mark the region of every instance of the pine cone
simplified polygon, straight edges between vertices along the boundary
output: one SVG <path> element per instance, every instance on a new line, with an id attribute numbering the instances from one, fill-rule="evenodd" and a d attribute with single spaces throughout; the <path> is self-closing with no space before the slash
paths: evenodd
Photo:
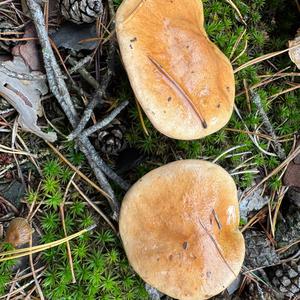
<path id="1" fill-rule="evenodd" d="M 278 218 L 276 230 L 276 239 L 279 248 L 288 245 L 297 240 L 300 239 L 300 212 L 299 208 L 293 205 L 289 205 L 288 209 L 287 210 L 284 214 L 282 218 Z"/>
<path id="2" fill-rule="evenodd" d="M 96 145 L 98 149 L 104 153 L 115 155 L 119 153 L 122 149 L 123 150 L 125 145 L 124 136 L 126 129 L 125 127 L 119 120 L 115 119 L 107 126 L 99 132 L 97 142 L 96 140 Z"/>
<path id="3" fill-rule="evenodd" d="M 292 262 L 285 263 L 280 266 L 276 268 L 272 268 L 270 273 L 270 277 L 273 277 L 271 281 L 275 288 L 281 293 L 285 296 L 290 298 L 294 297 L 298 297 L 295 299 L 299 299 L 300 295 L 300 267 L 299 262 L 290 261 Z"/>
<path id="4" fill-rule="evenodd" d="M 261 299 L 268 300 L 273 300 L 277 299 L 278 300 L 282 299 L 282 297 L 280 297 L 280 295 L 273 293 L 272 290 L 267 289 L 265 286 L 261 285 L 258 286 L 258 285 L 254 283 L 250 283 L 249 285 L 241 296 L 240 300 L 241 299 L 248 300 L 263 300 Z"/>
<path id="5" fill-rule="evenodd" d="M 275 264 L 279 262 L 279 258 L 277 253 L 272 245 L 264 233 L 252 230 L 247 230 L 244 235 L 246 246 L 245 264 L 249 269 L 253 269 L 261 267 L 266 267 Z"/>
<path id="6" fill-rule="evenodd" d="M 98 17 L 102 15 L 103 9 L 102 0 L 59 0 L 59 8 L 61 12 L 65 19 L 72 22 L 77 24 L 88 23 L 92 23 Z"/>

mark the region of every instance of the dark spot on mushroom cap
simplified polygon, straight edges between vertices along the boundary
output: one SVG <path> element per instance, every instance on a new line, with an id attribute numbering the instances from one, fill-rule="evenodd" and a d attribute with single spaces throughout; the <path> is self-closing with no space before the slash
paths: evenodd
<path id="1" fill-rule="evenodd" d="M 182 245 L 182 246 L 185 251 L 188 247 L 188 243 L 186 240 Z"/>
<path id="2" fill-rule="evenodd" d="M 220 102 L 217 106 L 217 108 L 220 108 L 221 106 Z"/>
<path id="3" fill-rule="evenodd" d="M 168 100 L 169 103 L 172 99 L 172 97 L 168 97 L 167 101 Z"/>
<path id="4" fill-rule="evenodd" d="M 171 255 L 173 254 L 169 255 L 168 259 L 171 261 L 173 259 L 173 255 Z"/>
<path id="5" fill-rule="evenodd" d="M 135 36 L 134 38 L 130 40 L 130 42 L 134 42 L 138 40 L 137 39 Z"/>

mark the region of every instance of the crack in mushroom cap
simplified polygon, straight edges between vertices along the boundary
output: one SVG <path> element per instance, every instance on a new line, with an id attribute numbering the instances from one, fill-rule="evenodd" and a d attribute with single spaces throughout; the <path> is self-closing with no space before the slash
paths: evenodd
<path id="1" fill-rule="evenodd" d="M 172 138 L 188 140 L 201 138 L 219 130 L 227 123 L 231 116 L 233 109 L 235 90 L 233 70 L 229 61 L 225 56 L 208 38 L 204 28 L 203 6 L 200 0 L 124 0 L 118 10 L 116 17 L 116 27 L 118 40 L 124 64 L 135 95 L 153 125 L 162 133 Z"/>
<path id="2" fill-rule="evenodd" d="M 197 160 L 184 160 L 171 163 L 150 172 L 140 179 L 127 193 L 123 201 L 120 216 L 120 233 L 127 256 L 133 268 L 146 282 L 160 291 L 176 299 L 191 300 L 207 299 L 221 292 L 232 283 L 240 271 L 244 258 L 245 248 L 243 236 L 238 229 L 239 219 L 237 192 L 235 184 L 231 176 L 222 168 L 209 162 Z"/>

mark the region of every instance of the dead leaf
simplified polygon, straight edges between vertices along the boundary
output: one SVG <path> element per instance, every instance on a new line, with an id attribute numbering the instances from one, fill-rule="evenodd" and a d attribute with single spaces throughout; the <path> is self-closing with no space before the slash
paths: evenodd
<path id="1" fill-rule="evenodd" d="M 289 47 L 293 47 L 297 45 L 298 43 L 298 46 L 290 50 L 289 49 L 289 54 L 290 58 L 296 65 L 299 70 L 300 68 L 300 28 L 299 28 L 296 35 L 295 39 L 291 41 L 289 41 Z"/>
<path id="2" fill-rule="evenodd" d="M 30 74 L 29 68 L 21 57 L 15 57 L 13 61 L 9 61 L 3 62 L 0 66 L 0 95 L 7 101 L 18 111 L 19 115 L 18 122 L 23 129 L 31 132 L 48 141 L 53 142 L 57 139 L 56 133 L 53 132 L 49 133 L 44 133 L 37 124 L 38 116 L 42 116 L 42 109 L 40 96 L 45 94 L 49 91 L 44 80 L 34 80 L 30 81 L 26 80 L 21 80 L 17 78 L 10 77 L 7 75 L 8 71 L 26 75 L 33 75 L 38 72 L 31 72 Z"/>
<path id="3" fill-rule="evenodd" d="M 41 63 L 41 59 L 40 52 L 38 49 L 37 42 L 34 40 L 28 40 L 23 44 L 19 44 L 14 47 L 13 46 L 12 53 L 13 55 L 22 57 L 25 63 L 29 66 L 30 70 L 35 71 L 40 71 L 42 70 Z M 36 32 L 33 24 L 31 24 L 26 27 L 25 32 L 23 38 L 29 38 L 36 37 Z"/>
<path id="4" fill-rule="evenodd" d="M 298 155 L 291 161 L 287 167 L 286 171 L 283 178 L 283 182 L 285 186 L 295 187 L 299 189 L 300 189 L 300 155 Z M 299 138 L 296 144 L 296 147 L 300 146 L 300 140 Z"/>
<path id="5" fill-rule="evenodd" d="M 59 30 L 50 35 L 51 37 L 58 48 L 62 48 L 69 49 L 77 51 L 82 50 L 92 50 L 96 48 L 99 42 L 94 40 L 92 41 L 85 41 L 91 39 L 98 37 L 97 36 L 95 23 L 89 24 L 85 24 L 77 25 L 69 22 L 65 22 L 59 29 Z"/>

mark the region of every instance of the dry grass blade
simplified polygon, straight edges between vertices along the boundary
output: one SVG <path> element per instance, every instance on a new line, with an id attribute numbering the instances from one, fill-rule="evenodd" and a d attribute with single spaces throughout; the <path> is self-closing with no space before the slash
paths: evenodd
<path id="1" fill-rule="evenodd" d="M 230 4 L 237 13 L 239 17 L 243 24 L 247 26 L 247 24 L 244 19 L 241 13 L 238 8 L 232 0 L 226 0 L 226 2 Z"/>
<path id="2" fill-rule="evenodd" d="M 280 92 L 275 94 L 270 97 L 272 99 L 273 99 L 281 95 L 288 93 L 292 91 L 294 91 L 300 88 L 300 84 L 297 85 L 292 87 Z"/>
<path id="3" fill-rule="evenodd" d="M 72 184 L 79 193 L 90 206 L 105 220 L 115 233 L 117 233 L 117 231 L 113 224 L 111 222 L 101 210 L 86 196 L 76 184 L 73 180 L 72 182 L 71 180 Z"/>
<path id="4" fill-rule="evenodd" d="M 298 146 L 287 158 L 287 159 L 283 161 L 280 165 L 271 172 L 262 180 L 256 185 L 244 194 L 244 198 L 248 196 L 256 190 L 263 184 L 267 181 L 273 176 L 275 175 L 292 161 L 296 156 L 300 154 L 300 146 Z"/>
<path id="5" fill-rule="evenodd" d="M 27 248 L 17 249 L 9 251 L 4 252 L 0 252 L 0 263 L 9 260 L 15 259 L 26 256 L 46 250 L 55 247 L 73 239 L 82 235 L 92 230 L 97 226 L 93 225 L 76 233 L 69 236 L 56 241 L 41 245 L 31 247 Z"/>
<path id="6" fill-rule="evenodd" d="M 55 148 L 51 143 L 47 142 L 46 142 L 51 149 L 58 155 L 60 159 L 64 162 L 85 181 L 98 191 L 104 196 L 108 199 L 112 198 L 108 195 L 108 194 L 92 181 L 85 175 L 73 165 L 70 161 L 65 158 L 63 154 L 59 153 L 61 152 Z"/>
<path id="7" fill-rule="evenodd" d="M 29 153 L 28 152 L 19 150 L 5 146 L 0 144 L 0 152 L 4 153 L 13 154 L 29 156 L 36 158 L 37 158 L 37 156 L 33 154 Z"/>
<path id="8" fill-rule="evenodd" d="M 40 285 L 36 274 L 34 266 L 32 253 L 30 253 L 29 256 L 29 260 L 32 272 L 32 273 L 36 287 L 37 290 L 41 300 L 43 300 L 45 299 Z M 30 239 L 29 243 L 30 249 L 32 246 L 32 232 L 30 235 Z"/>
<path id="9" fill-rule="evenodd" d="M 241 41 L 247 30 L 246 28 L 241 34 L 235 43 L 232 50 L 230 55 L 229 58 L 231 60 L 237 48 Z"/>
<path id="10" fill-rule="evenodd" d="M 267 54 L 261 56 L 252 60 L 251 60 L 239 67 L 234 70 L 234 73 L 236 73 L 248 67 L 261 62 L 267 60 L 271 58 L 282 54 L 289 51 L 289 50 L 293 49 L 297 47 L 299 47 L 300 43 L 298 43 L 292 47 L 290 47 L 286 49 L 279 51 L 274 52 Z"/>
<path id="11" fill-rule="evenodd" d="M 63 228 L 65 237 L 67 237 L 67 232 L 65 222 L 64 206 L 71 184 L 73 180 L 76 175 L 76 173 L 74 173 L 69 181 L 64 194 L 63 200 L 60 206 L 60 211 Z M 71 249 L 69 241 L 66 242 L 68 257 L 69 262 L 72 278 L 72 283 L 76 283 L 76 279 L 74 271 L 74 267 L 73 262 Z"/>
<path id="12" fill-rule="evenodd" d="M 284 196 L 288 190 L 288 187 L 284 187 L 282 188 L 281 189 L 278 198 L 277 204 L 276 205 L 274 214 L 272 220 L 271 225 L 271 229 L 272 235 L 275 239 L 275 234 L 277 219 L 278 218 L 279 210 L 281 206 Z"/>
<path id="13" fill-rule="evenodd" d="M 148 135 L 149 137 L 149 133 L 145 125 L 142 112 L 141 109 L 141 108 L 136 98 L 135 99 L 135 100 L 139 116 L 139 117 L 141 124 L 142 127 L 147 137 Z"/>

